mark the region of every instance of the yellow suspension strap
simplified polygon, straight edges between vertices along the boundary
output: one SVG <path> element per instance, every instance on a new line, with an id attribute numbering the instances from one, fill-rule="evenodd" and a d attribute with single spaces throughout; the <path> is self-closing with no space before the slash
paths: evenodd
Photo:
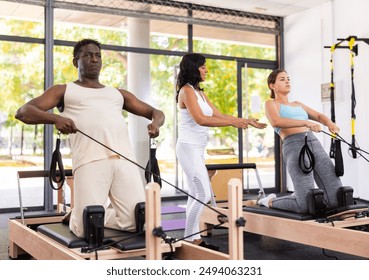
<path id="1" fill-rule="evenodd" d="M 327 46 L 324 48 L 330 48 L 331 55 L 330 58 L 330 71 L 331 75 L 330 88 L 330 93 L 331 113 L 331 121 L 336 124 L 335 113 L 335 94 L 334 73 L 334 62 L 333 64 L 334 53 L 337 48 L 349 48 L 346 46 L 340 46 L 341 44 L 347 40 L 348 39 L 338 39 L 339 41 L 335 44 L 331 46 Z M 337 147 L 336 149 L 336 144 L 339 140 L 332 136 L 331 139 L 330 153 L 329 154 L 330 158 L 334 158 L 336 157 L 336 153 Z"/>
<path id="2" fill-rule="evenodd" d="M 330 50 L 331 54 L 330 61 L 330 70 L 331 74 L 330 91 L 331 114 L 331 120 L 334 124 L 335 122 L 335 93 L 334 76 L 334 72 L 333 55 L 335 50 L 338 45 L 339 44 L 335 44 L 331 46 Z M 330 158 L 334 158 L 335 156 L 335 139 L 333 136 L 331 139 L 330 154 L 329 152 Z"/>
<path id="3" fill-rule="evenodd" d="M 331 112 L 331 119 L 333 123 L 336 123 L 336 115 L 334 101 L 335 103 L 335 95 L 334 74 L 334 66 L 333 59 L 335 50 L 339 48 L 348 49 L 348 47 L 346 46 L 341 46 L 341 44 L 347 40 L 349 39 L 347 38 L 343 39 L 338 39 L 339 41 L 335 44 L 331 46 L 326 46 L 323 48 L 329 48 L 331 52 L 330 64 L 331 76 L 331 81 L 329 85 L 330 92 Z M 336 145 L 335 145 L 337 140 L 334 136 L 331 139 L 331 145 L 329 155 L 330 158 L 335 158 L 336 154 Z"/>
<path id="4" fill-rule="evenodd" d="M 355 134 L 355 126 L 356 116 L 355 112 L 356 102 L 355 92 L 354 77 L 354 59 L 356 54 L 357 56 L 357 46 L 353 46 L 355 45 L 356 36 L 350 36 L 349 39 L 350 59 L 351 79 L 351 86 L 352 90 L 351 97 L 351 130 L 352 138 L 351 145 L 349 149 L 353 158 L 357 158 L 357 154 Z"/>
<path id="5" fill-rule="evenodd" d="M 331 140 L 330 152 L 329 154 L 330 158 L 334 159 L 335 163 L 335 171 L 337 176 L 343 176 L 344 174 L 344 167 L 342 154 L 341 147 L 341 141 L 335 137 L 337 136 L 333 134 L 332 133 Z M 332 45 L 330 50 L 331 52 L 330 64 L 331 74 L 330 90 L 331 112 L 331 121 L 336 124 L 335 115 L 335 93 L 334 76 L 334 72 L 333 55 L 335 50 L 343 41 L 340 42 L 334 45 Z"/>

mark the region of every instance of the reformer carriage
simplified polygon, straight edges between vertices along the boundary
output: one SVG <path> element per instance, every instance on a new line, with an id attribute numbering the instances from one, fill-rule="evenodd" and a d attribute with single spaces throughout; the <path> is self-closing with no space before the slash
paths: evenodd
<path id="1" fill-rule="evenodd" d="M 353 198 L 353 190 L 349 187 L 341 187 L 338 193 L 338 199 L 341 206 L 340 208 L 327 211 L 318 203 L 322 201 L 323 192 L 318 189 L 310 191 L 310 213 L 301 214 L 255 205 L 250 206 L 246 200 L 242 200 L 242 217 L 246 222 L 242 229 L 243 231 L 279 239 L 330 250 L 367 258 L 369 258 L 369 213 L 367 204 L 359 204 Z M 200 229 L 204 234 L 211 233 L 212 226 L 219 223 L 219 215 L 210 209 L 205 208 L 200 222 Z M 214 209 L 226 216 L 228 215 L 232 208 L 232 204 L 228 201 L 222 201 L 217 203 Z M 260 192 L 264 192 L 259 178 L 258 180 Z M 221 225 L 226 228 L 228 227 L 228 222 Z M 250 165 L 249 168 L 256 168 L 256 166 Z"/>
<path id="2" fill-rule="evenodd" d="M 168 257 L 176 259 L 199 259 L 212 260 L 243 259 L 243 250 L 242 229 L 235 224 L 240 214 L 235 210 L 227 216 L 227 221 L 233 220 L 234 227 L 230 227 L 229 244 L 229 254 L 214 251 L 183 241 L 166 241 L 165 233 L 161 231 L 160 188 L 157 183 L 149 183 L 146 187 L 146 204 L 145 208 L 151 211 L 145 211 L 145 234 L 130 233 L 109 229 L 104 229 L 104 238 L 100 247 L 93 247 L 84 239 L 76 237 L 69 229 L 68 225 L 62 223 L 63 216 L 58 214 L 46 216 L 25 216 L 21 207 L 21 217 L 9 220 L 9 256 L 14 259 L 25 253 L 29 254 L 33 259 L 48 260 L 63 260 L 72 259 L 76 260 L 109 259 L 122 259 L 140 257 L 153 260 Z M 229 186 L 230 196 L 236 199 L 242 197 L 232 193 L 241 192 L 241 181 L 235 181 Z M 18 172 L 19 179 L 26 177 L 40 175 L 45 177 L 49 173 L 45 171 L 31 173 L 23 172 Z M 241 211 L 241 201 L 231 203 L 239 206 L 237 211 Z M 73 182 L 69 181 L 69 185 L 73 186 Z M 21 202 L 21 189 L 19 191 Z"/>
<path id="3" fill-rule="evenodd" d="M 250 207 L 244 204 L 242 182 L 238 179 L 230 179 L 228 186 L 228 200 L 211 207 L 205 207 L 200 223 L 204 235 L 210 232 L 213 225 L 222 223 L 222 227 L 229 228 L 229 254 L 212 251 L 183 241 L 167 243 L 153 233 L 160 228 L 160 195 L 159 186 L 155 183 L 149 183 L 146 189 L 146 207 L 157 210 L 147 212 L 146 219 L 146 235 L 137 236 L 112 230 L 105 230 L 105 244 L 115 244 L 98 251 L 82 250 L 89 244 L 72 234 L 67 226 L 61 223 L 62 216 L 58 215 L 46 217 L 29 217 L 9 220 L 9 254 L 10 258 L 16 258 L 22 253 L 26 252 L 36 259 L 121 259 L 141 256 L 147 259 L 162 259 L 165 254 L 177 259 L 243 259 L 243 231 L 248 232 L 349 254 L 369 258 L 369 228 L 368 206 L 356 204 L 346 206 L 345 211 L 336 213 L 328 218 L 317 218 L 311 214 L 299 214 L 257 206 Z"/>

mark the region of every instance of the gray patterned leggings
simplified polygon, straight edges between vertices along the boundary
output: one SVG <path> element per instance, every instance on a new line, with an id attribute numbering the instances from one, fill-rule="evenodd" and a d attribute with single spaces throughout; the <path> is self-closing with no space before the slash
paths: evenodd
<path id="1" fill-rule="evenodd" d="M 308 213 L 307 195 L 308 191 L 314 187 L 314 180 L 318 188 L 324 190 L 324 197 L 327 207 L 334 208 L 338 206 L 337 195 L 337 189 L 342 186 L 340 178 L 336 176 L 334 164 L 327 154 L 319 141 L 312 132 L 308 132 L 308 144 L 315 157 L 315 168 L 311 173 L 307 174 L 303 173 L 299 165 L 299 155 L 302 148 L 305 143 L 305 133 L 300 133 L 288 136 L 283 140 L 282 151 L 283 157 L 286 163 L 287 169 L 292 180 L 294 188 L 294 192 L 292 195 L 278 198 L 272 201 L 272 207 L 275 208 L 300 213 Z"/>

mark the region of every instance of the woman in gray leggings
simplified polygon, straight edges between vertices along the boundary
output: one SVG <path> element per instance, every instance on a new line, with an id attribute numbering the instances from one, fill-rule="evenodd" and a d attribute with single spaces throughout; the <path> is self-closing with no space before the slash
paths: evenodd
<path id="1" fill-rule="evenodd" d="M 271 91 L 271 99 L 265 103 L 265 109 L 266 115 L 269 121 L 281 138 L 283 143 L 282 148 L 282 154 L 294 186 L 294 193 L 289 196 L 285 196 L 277 198 L 275 194 L 271 194 L 264 198 L 259 200 L 258 204 L 274 208 L 300 213 L 308 213 L 307 197 L 309 190 L 314 188 L 314 180 L 320 190 L 321 188 L 324 192 L 325 203 L 329 209 L 339 206 L 336 195 L 338 188 L 342 186 L 340 178 L 336 176 L 334 166 L 328 155 L 323 148 L 320 142 L 312 132 L 321 132 L 321 124 L 327 126 L 330 132 L 334 134 L 339 132 L 339 128 L 326 116 L 297 101 L 289 102 L 288 95 L 290 91 L 290 81 L 287 72 L 281 69 L 276 69 L 268 76 L 268 86 Z M 301 150 L 305 143 L 305 137 L 307 137 L 307 143 L 315 158 L 315 166 L 313 171 L 309 173 L 303 172 L 299 165 L 299 155 Z"/>

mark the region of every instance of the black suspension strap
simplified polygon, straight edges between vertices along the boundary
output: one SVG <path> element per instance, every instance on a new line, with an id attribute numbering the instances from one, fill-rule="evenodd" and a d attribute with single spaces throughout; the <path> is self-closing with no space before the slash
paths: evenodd
<path id="1" fill-rule="evenodd" d="M 314 170 L 315 164 L 315 158 L 309 146 L 308 145 L 308 139 L 307 141 L 308 135 L 306 131 L 305 138 L 305 143 L 302 148 L 299 155 L 299 166 L 303 173 L 308 174 Z"/>
<path id="2" fill-rule="evenodd" d="M 50 166 L 49 177 L 49 182 L 51 187 L 55 190 L 59 190 L 63 185 L 65 181 L 65 171 L 63 166 L 62 157 L 60 151 L 60 133 L 59 131 L 58 136 L 56 142 L 56 146 L 54 152 L 53 152 Z M 55 183 L 60 186 L 55 187 L 54 184 Z"/>
<path id="3" fill-rule="evenodd" d="M 343 138 L 338 134 L 335 134 L 335 138 L 336 137 L 344 143 L 349 146 L 350 149 L 355 149 L 356 153 L 362 157 L 365 161 L 369 162 L 369 159 L 364 156 L 363 153 L 368 154 L 369 156 L 369 152 L 366 151 L 357 147 L 353 147 L 351 143 L 349 143 Z M 329 133 L 324 131 L 320 131 L 323 133 L 331 137 L 333 136 Z"/>
<path id="4" fill-rule="evenodd" d="M 349 151 L 350 155 L 354 158 L 358 157 L 357 156 L 357 151 L 355 135 L 355 126 L 356 116 L 355 112 L 356 102 L 355 92 L 354 77 L 354 59 L 358 54 L 358 46 L 354 44 L 357 41 L 363 41 L 369 45 L 369 39 L 363 38 L 358 38 L 355 36 L 350 36 L 343 39 L 339 39 L 338 43 L 335 44 L 329 47 L 325 45 L 325 48 L 331 48 L 331 81 L 330 85 L 331 95 L 330 94 L 331 100 L 331 120 L 335 123 L 334 98 L 334 93 L 333 66 L 333 52 L 338 48 L 345 48 L 350 50 L 350 62 L 351 82 L 351 86 L 352 90 L 351 95 L 351 118 L 352 138 L 351 145 Z M 335 152 L 339 149 L 335 149 L 335 143 L 337 140 L 334 136 L 331 139 L 331 146 L 329 154 L 331 158 L 336 158 Z M 341 44 L 346 41 L 348 41 L 348 46 L 341 46 Z"/>
<path id="5" fill-rule="evenodd" d="M 331 46 L 331 50 L 330 67 L 331 74 L 330 91 L 331 114 L 331 120 L 334 124 L 335 122 L 335 94 L 334 75 L 334 67 L 333 58 L 334 52 L 336 48 L 337 44 Z M 335 146 L 335 139 L 333 136 L 331 139 L 330 153 L 329 154 L 330 158 L 334 158 L 336 149 Z"/>
<path id="6" fill-rule="evenodd" d="M 335 109 L 335 94 L 334 73 L 334 53 L 337 48 L 350 48 L 345 46 L 341 46 L 342 43 L 348 40 L 351 37 L 344 39 L 339 39 L 339 42 L 329 47 L 331 52 L 330 61 L 331 82 L 330 83 L 330 92 L 331 114 L 331 121 L 336 124 Z M 337 142 L 340 141 L 333 135 L 331 138 L 331 143 L 329 156 L 332 158 L 336 159 L 342 158 L 342 154 L 338 154 L 338 155 L 335 153 L 341 153 L 341 151 L 340 146 L 336 149 L 336 142 L 338 146 L 339 145 L 341 144 Z M 356 46 L 356 50 L 357 52 L 357 48 Z M 342 165 L 343 167 L 343 163 L 342 161 Z"/>
<path id="7" fill-rule="evenodd" d="M 351 133 L 352 135 L 351 146 L 349 150 L 350 151 L 353 158 L 357 158 L 356 148 L 355 131 L 356 113 L 355 115 L 356 99 L 355 95 L 354 74 L 354 64 L 355 52 L 354 48 L 356 36 L 351 36 L 349 40 L 350 58 L 351 79 L 351 90 L 352 88 L 351 97 L 351 129 L 352 127 Z M 356 51 L 357 53 L 357 48 Z"/>
<path id="8" fill-rule="evenodd" d="M 334 155 L 335 167 L 335 172 L 338 177 L 343 176 L 344 174 L 344 166 L 342 154 L 341 147 L 341 140 L 340 140 L 335 137 L 335 151 Z"/>
<path id="9" fill-rule="evenodd" d="M 334 159 L 335 163 L 335 172 L 337 176 L 343 176 L 344 174 L 344 167 L 341 146 L 341 141 L 334 136 L 332 136 L 331 139 L 331 143 L 329 156 Z M 331 47 L 331 55 L 330 62 L 331 74 L 330 91 L 331 113 L 331 121 L 336 124 L 335 113 L 335 95 L 334 74 L 334 70 L 333 55 L 335 50 L 337 46 L 337 44 L 336 44 Z"/>

